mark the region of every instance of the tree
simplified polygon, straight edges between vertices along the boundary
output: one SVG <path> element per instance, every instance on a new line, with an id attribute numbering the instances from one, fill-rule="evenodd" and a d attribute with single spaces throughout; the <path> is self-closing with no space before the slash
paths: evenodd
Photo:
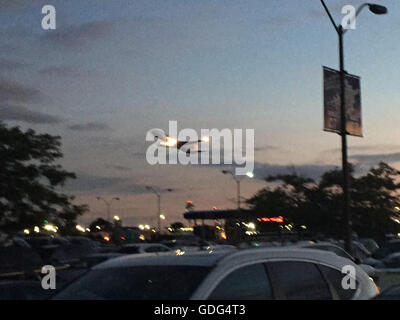
<path id="1" fill-rule="evenodd" d="M 343 176 L 341 170 L 337 169 L 324 173 L 319 181 L 295 175 L 280 175 L 267 178 L 267 182 L 273 182 L 275 186 L 269 186 L 261 190 L 247 202 L 253 210 L 275 216 L 281 215 L 292 221 L 298 226 L 305 225 L 311 231 L 333 237 L 341 237 L 343 233 L 342 205 L 343 193 L 341 188 Z M 400 177 L 400 172 L 385 163 L 380 163 L 379 165 L 371 169 L 364 175 L 355 178 L 353 167 L 350 168 L 351 174 L 351 209 L 353 225 L 353 229 L 359 236 L 372 237 L 382 241 L 387 233 L 396 234 L 400 231 L 400 224 L 395 222 L 396 217 L 400 218 L 396 209 L 400 206 L 400 200 L 398 196 L 400 185 L 397 181 Z"/>
<path id="2" fill-rule="evenodd" d="M 43 225 L 45 220 L 56 225 L 61 233 L 67 233 L 75 228 L 77 217 L 87 211 L 87 206 L 73 204 L 74 197 L 58 192 L 57 188 L 64 185 L 67 180 L 76 178 L 75 174 L 64 170 L 56 161 L 63 156 L 60 150 L 61 144 L 60 137 L 47 134 L 37 134 L 34 130 L 30 129 L 24 132 L 18 127 L 9 128 L 4 124 L 0 122 L 0 230 L 7 235 L 12 235 L 26 228 Z"/>

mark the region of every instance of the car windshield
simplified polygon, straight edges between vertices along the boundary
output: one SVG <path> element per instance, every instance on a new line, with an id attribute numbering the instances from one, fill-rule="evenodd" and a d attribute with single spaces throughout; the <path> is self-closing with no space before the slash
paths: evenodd
<path id="1" fill-rule="evenodd" d="M 189 266 L 170 266 L 141 266 L 93 270 L 82 277 L 72 284 L 59 294 L 54 296 L 54 299 L 79 300 L 174 300 L 189 299 L 201 282 L 207 275 L 211 268 L 207 267 Z M 101 286 L 97 285 L 101 282 Z"/>

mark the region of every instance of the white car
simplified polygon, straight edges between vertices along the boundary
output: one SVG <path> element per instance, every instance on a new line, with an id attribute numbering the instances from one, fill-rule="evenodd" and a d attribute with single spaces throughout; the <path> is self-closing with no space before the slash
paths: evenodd
<path id="1" fill-rule="evenodd" d="M 156 243 L 133 243 L 131 244 L 127 244 L 123 246 L 119 252 L 121 253 L 128 254 L 136 254 L 149 253 L 168 252 L 172 251 L 172 249 L 162 244 Z"/>
<path id="2" fill-rule="evenodd" d="M 286 300 L 355 299 L 370 299 L 379 292 L 372 279 L 358 266 L 351 261 L 331 253 L 317 250 L 298 248 L 256 248 L 258 249 L 220 251 L 216 253 L 196 252 L 181 255 L 167 254 L 157 254 L 131 255 L 113 259 L 98 265 L 82 277 L 54 296 L 54 299 L 83 300 L 105 299 L 118 300 L 122 299 L 141 300 L 184 300 L 188 299 L 199 300 Z M 346 290 L 342 286 L 342 281 L 346 275 L 341 272 L 345 266 L 354 270 L 355 274 L 354 288 Z"/>

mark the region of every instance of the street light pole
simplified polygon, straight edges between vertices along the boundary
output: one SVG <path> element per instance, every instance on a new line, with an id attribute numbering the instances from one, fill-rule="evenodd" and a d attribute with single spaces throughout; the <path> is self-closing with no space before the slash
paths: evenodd
<path id="1" fill-rule="evenodd" d="M 340 118 L 341 126 L 342 155 L 343 186 L 343 218 L 345 226 L 345 248 L 351 255 L 352 251 L 352 227 L 350 205 L 350 190 L 349 169 L 347 149 L 346 113 L 345 88 L 345 75 L 346 73 L 344 69 L 344 45 L 343 37 L 347 30 L 341 25 L 336 25 L 336 24 L 328 8 L 323 0 L 320 0 L 339 37 L 339 55 L 340 77 L 340 92 L 341 90 L 340 99 L 340 110 L 341 116 Z M 370 11 L 375 14 L 386 14 L 387 10 L 386 7 L 376 4 L 364 3 L 358 9 L 354 18 L 358 16 L 365 7 L 369 7 Z"/>
<path id="2" fill-rule="evenodd" d="M 101 200 L 106 204 L 107 214 L 107 221 L 110 222 L 111 222 L 110 219 L 111 205 L 113 200 L 118 200 L 119 202 L 120 198 L 116 197 L 113 198 L 109 201 L 108 201 L 101 197 L 97 197 L 97 200 Z"/>
<path id="3" fill-rule="evenodd" d="M 154 193 L 157 197 L 157 205 L 158 209 L 157 220 L 158 230 L 161 235 L 161 232 L 161 196 L 161 192 L 159 192 L 154 188 L 150 186 L 146 186 L 146 189 Z M 174 189 L 166 189 L 165 191 L 171 192 Z"/>

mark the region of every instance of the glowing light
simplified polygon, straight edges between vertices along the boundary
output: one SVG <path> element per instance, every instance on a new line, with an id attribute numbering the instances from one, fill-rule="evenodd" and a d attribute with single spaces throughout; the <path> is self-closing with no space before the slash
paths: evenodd
<path id="1" fill-rule="evenodd" d="M 39 227 L 37 226 L 34 227 L 34 232 L 39 233 L 40 231 Z"/>
<path id="2" fill-rule="evenodd" d="M 206 136 L 207 137 L 202 137 L 201 141 L 204 142 L 208 143 L 210 140 L 210 138 Z"/>
<path id="3" fill-rule="evenodd" d="M 97 225 L 96 224 L 96 229 L 101 230 L 101 227 Z"/>
<path id="4" fill-rule="evenodd" d="M 103 239 L 107 242 L 111 241 L 109 240 L 111 239 L 107 236 L 103 236 L 105 237 Z"/>
<path id="5" fill-rule="evenodd" d="M 167 217 L 163 214 L 161 214 L 160 217 L 160 219 L 165 220 L 166 218 Z"/>
<path id="6" fill-rule="evenodd" d="M 306 229 L 308 228 L 304 225 L 302 225 L 301 228 L 305 230 Z"/>
<path id="7" fill-rule="evenodd" d="M 169 137 L 166 137 L 165 141 L 161 141 L 160 144 L 161 145 L 167 147 L 173 147 L 177 145 L 177 140 L 173 138 Z"/>
<path id="8" fill-rule="evenodd" d="M 254 173 L 252 172 L 247 172 L 246 175 L 250 178 L 254 178 Z"/>
<path id="9" fill-rule="evenodd" d="M 255 224 L 251 222 L 252 223 L 250 223 L 246 226 L 250 229 L 254 229 L 253 230 L 256 228 Z"/>
<path id="10" fill-rule="evenodd" d="M 86 228 L 86 231 L 88 232 L 92 231 L 88 228 Z"/>
<path id="11" fill-rule="evenodd" d="M 46 231 L 57 232 L 57 228 L 53 225 L 49 224 L 47 224 L 43 227 Z"/>
<path id="12" fill-rule="evenodd" d="M 139 235 L 139 239 L 142 241 L 145 241 L 145 236 L 143 235 Z"/>
<path id="13" fill-rule="evenodd" d="M 77 224 L 79 225 L 76 225 L 76 229 L 79 231 L 84 232 L 86 231 L 85 228 L 84 229 L 81 225 Z"/>
<path id="14" fill-rule="evenodd" d="M 146 224 L 144 227 L 146 230 L 150 230 L 150 226 Z"/>
<path id="15" fill-rule="evenodd" d="M 284 218 L 281 216 L 273 218 L 257 218 L 257 221 L 262 222 L 273 222 L 282 223 L 284 222 Z"/>
<path id="16" fill-rule="evenodd" d="M 116 215 L 112 218 L 116 221 L 119 221 L 120 220 L 119 216 Z"/>
<path id="17" fill-rule="evenodd" d="M 24 229 L 23 233 L 24 231 L 24 234 L 30 234 L 30 231 L 28 229 Z"/>
<path id="18" fill-rule="evenodd" d="M 140 230 L 144 230 L 145 226 L 144 225 L 140 225 L 138 226 Z"/>
<path id="19" fill-rule="evenodd" d="M 183 251 L 179 249 L 178 249 L 174 252 L 176 252 L 176 255 L 180 256 L 185 254 L 185 251 Z"/>
<path id="20" fill-rule="evenodd" d="M 226 233 L 224 232 L 221 233 L 221 238 L 225 240 L 227 239 Z"/>

